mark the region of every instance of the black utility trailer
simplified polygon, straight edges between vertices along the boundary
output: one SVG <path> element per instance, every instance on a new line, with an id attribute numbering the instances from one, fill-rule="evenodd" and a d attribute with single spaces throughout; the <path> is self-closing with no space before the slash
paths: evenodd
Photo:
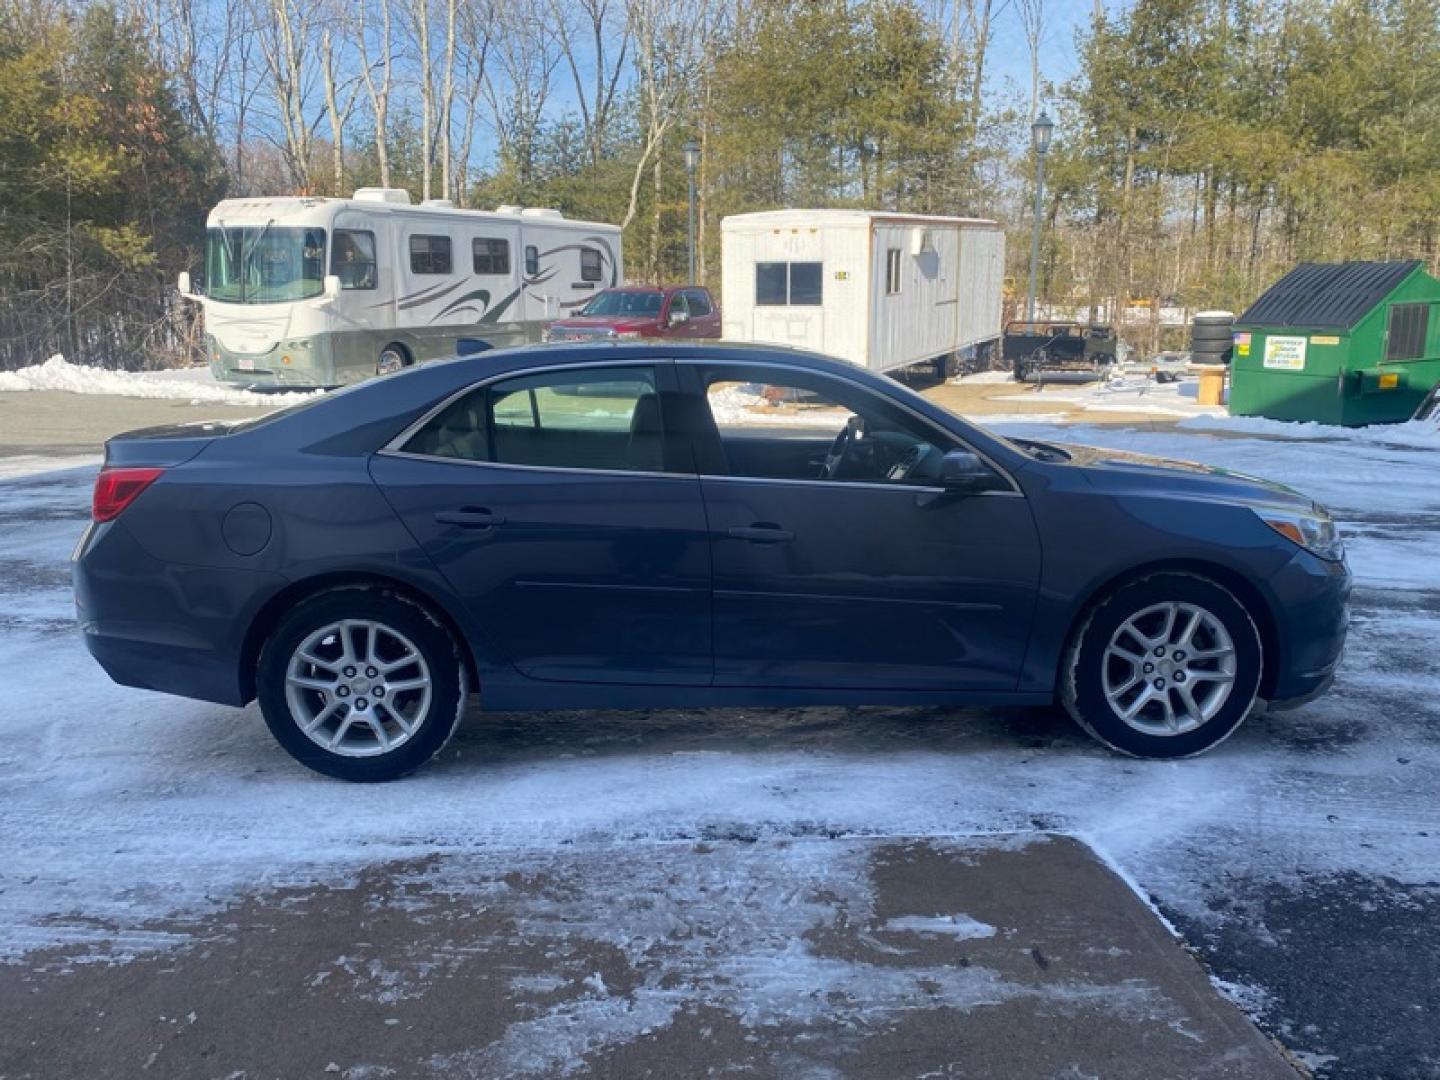
<path id="1" fill-rule="evenodd" d="M 1015 320 L 1005 326 L 1003 336 L 1003 355 L 1017 381 L 1025 382 L 1036 376 L 1043 382 L 1044 376 L 1051 373 L 1091 373 L 1098 377 L 1117 360 L 1117 339 L 1113 327 L 1072 322 Z"/>

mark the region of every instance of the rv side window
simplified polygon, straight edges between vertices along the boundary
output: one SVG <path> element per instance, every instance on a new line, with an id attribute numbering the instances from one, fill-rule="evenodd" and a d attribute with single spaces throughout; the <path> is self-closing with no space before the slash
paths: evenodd
<path id="1" fill-rule="evenodd" d="M 475 238 L 472 242 L 473 270 L 476 275 L 508 275 L 510 271 L 509 240 L 497 238 Z"/>
<path id="2" fill-rule="evenodd" d="M 901 290 L 901 251 L 897 248 L 888 248 L 887 253 L 886 294 L 891 295 L 899 294 Z"/>
<path id="3" fill-rule="evenodd" d="M 1391 361 L 1420 359 L 1425 355 L 1425 343 L 1428 327 L 1429 305 L 1424 303 L 1394 304 L 1389 310 L 1388 330 L 1385 359 Z"/>
<path id="4" fill-rule="evenodd" d="M 525 249 L 525 272 L 527 276 L 535 276 L 539 271 L 539 257 L 538 248 L 534 245 L 527 245 Z"/>
<path id="5" fill-rule="evenodd" d="M 790 263 L 789 300 L 790 305 L 817 306 L 822 303 L 822 264 L 818 262 Z"/>
<path id="6" fill-rule="evenodd" d="M 601 253 L 596 249 L 583 246 L 580 250 L 581 274 L 581 280 L 589 282 L 597 282 L 603 279 L 603 267 Z"/>
<path id="7" fill-rule="evenodd" d="M 412 273 L 441 275 L 452 273 L 451 239 L 446 236 L 420 235 L 412 235 L 409 239 L 410 265 Z"/>
<path id="8" fill-rule="evenodd" d="M 771 306 L 782 306 L 788 303 L 788 267 L 785 262 L 756 263 L 756 282 L 755 301 L 756 305 Z"/>
<path id="9" fill-rule="evenodd" d="M 376 254 L 374 233 L 367 230 L 336 229 L 333 234 L 331 262 L 331 273 L 339 278 L 342 290 L 372 290 L 376 288 Z"/>

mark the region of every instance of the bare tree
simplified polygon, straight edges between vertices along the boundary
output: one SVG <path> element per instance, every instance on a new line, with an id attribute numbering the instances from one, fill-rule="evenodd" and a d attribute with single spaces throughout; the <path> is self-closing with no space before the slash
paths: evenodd
<path id="1" fill-rule="evenodd" d="M 355 40 L 360 56 L 362 77 L 371 106 L 375 127 L 376 150 L 381 186 L 390 188 L 391 180 L 388 135 L 389 108 L 393 85 L 394 58 L 393 41 L 393 18 L 390 0 L 356 0 Z M 378 11 L 378 56 L 372 58 L 370 35 L 372 29 L 370 7 L 372 2 L 376 4 Z M 376 77 L 376 67 L 383 69 L 380 78 Z"/>
<path id="2" fill-rule="evenodd" d="M 335 40 L 341 13 L 337 10 L 331 13 L 322 31 L 320 48 L 321 76 L 327 114 L 331 131 L 332 193 L 337 196 L 344 193 L 345 183 L 344 154 L 344 135 L 359 89 L 358 77 L 344 75 L 337 64 Z"/>
<path id="3" fill-rule="evenodd" d="M 1040 51 L 1045 31 L 1045 19 L 1044 0 L 1016 0 L 1016 5 L 1026 42 L 1030 60 L 1030 86 L 1029 119 L 1032 123 L 1038 113 L 1041 84 L 1040 61 Z"/>
<path id="4" fill-rule="evenodd" d="M 546 105 L 552 91 L 554 75 L 562 57 L 556 30 L 551 20 L 548 0 L 498 0 L 490 53 L 492 62 L 486 65 L 481 91 L 489 108 L 502 159 L 508 160 L 522 189 L 529 186 L 534 178 L 536 150 Z"/>
<path id="5" fill-rule="evenodd" d="M 592 167 L 598 167 L 603 156 L 607 131 L 613 115 L 631 41 L 632 22 L 613 0 L 549 0 L 563 56 L 572 79 L 583 126 L 583 136 Z"/>
<path id="6" fill-rule="evenodd" d="M 306 118 L 315 78 L 305 62 L 305 49 L 312 30 L 314 11 L 307 0 L 255 0 L 264 5 L 258 13 L 259 41 L 277 111 L 276 120 L 280 133 L 280 144 L 292 182 L 301 192 L 311 189 L 310 158 L 313 140 L 313 122 Z"/>
<path id="7" fill-rule="evenodd" d="M 628 19 L 634 43 L 634 68 L 644 121 L 643 141 L 631 183 L 627 209 L 620 226 L 628 226 L 637 214 L 642 177 L 666 136 L 692 96 L 697 72 L 707 51 L 712 22 L 709 17 L 711 0 L 628 0 Z M 661 175 L 657 163 L 655 181 L 658 196 Z"/>
<path id="8" fill-rule="evenodd" d="M 485 85 L 486 63 L 490 47 L 494 10 L 491 0 L 468 0 L 458 11 L 459 65 L 462 104 L 459 147 L 455 154 L 453 198 L 462 206 L 468 204 L 468 177 L 482 91 Z"/>

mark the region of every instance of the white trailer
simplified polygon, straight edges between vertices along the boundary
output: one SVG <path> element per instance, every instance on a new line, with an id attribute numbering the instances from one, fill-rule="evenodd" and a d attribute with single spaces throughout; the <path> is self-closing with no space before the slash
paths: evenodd
<path id="1" fill-rule="evenodd" d="M 1001 334 L 1005 234 L 990 220 L 866 211 L 792 209 L 730 216 L 722 220 L 723 337 L 730 340 L 777 343 L 819 351 L 881 373 L 926 362 L 950 374 L 962 349 L 993 349 Z"/>
<path id="2" fill-rule="evenodd" d="M 368 188 L 347 199 L 308 197 L 245 198 L 222 201 L 208 216 L 204 293 L 191 291 L 189 274 L 181 274 L 180 293 L 204 306 L 206 355 L 218 380 L 248 385 L 311 387 L 344 384 L 413 363 L 455 354 L 461 336 L 492 347 L 540 340 L 543 327 L 623 279 L 620 229 L 612 225 L 566 219 L 556 210 L 503 206 L 494 212 L 460 209 L 441 199 L 412 206 L 405 190 Z"/>

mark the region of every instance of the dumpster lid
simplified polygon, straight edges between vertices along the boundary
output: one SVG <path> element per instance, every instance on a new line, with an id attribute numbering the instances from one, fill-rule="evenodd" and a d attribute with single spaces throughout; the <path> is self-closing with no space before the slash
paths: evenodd
<path id="1" fill-rule="evenodd" d="M 1348 329 L 1354 326 L 1422 263 L 1418 260 L 1383 262 L 1354 261 L 1337 263 L 1300 263 L 1257 299 L 1236 321 L 1238 325 Z"/>

